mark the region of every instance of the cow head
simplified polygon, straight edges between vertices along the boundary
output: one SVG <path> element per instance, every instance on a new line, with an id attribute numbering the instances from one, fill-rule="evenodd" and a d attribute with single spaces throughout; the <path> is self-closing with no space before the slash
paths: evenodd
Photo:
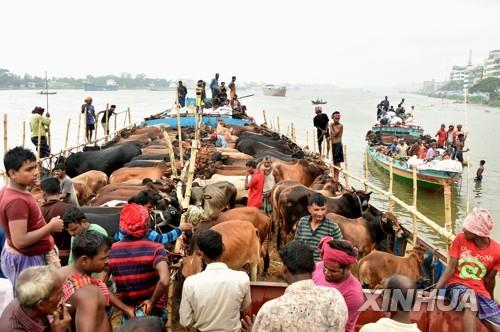
<path id="1" fill-rule="evenodd" d="M 389 234 L 394 235 L 397 237 L 401 237 L 403 234 L 403 232 L 402 228 L 395 215 L 389 212 L 386 212 L 381 215 L 381 226 L 384 231 Z"/>
<path id="2" fill-rule="evenodd" d="M 198 273 L 202 271 L 203 267 L 203 262 L 201 256 L 197 254 L 192 255 L 184 257 L 183 259 L 181 272 L 184 278 L 186 278 L 190 276 Z"/>

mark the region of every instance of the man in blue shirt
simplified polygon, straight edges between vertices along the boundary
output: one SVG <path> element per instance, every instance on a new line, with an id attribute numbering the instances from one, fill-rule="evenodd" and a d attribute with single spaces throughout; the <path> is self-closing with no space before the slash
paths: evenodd
<path id="1" fill-rule="evenodd" d="M 96 116 L 94 107 L 92 104 L 92 97 L 88 96 L 85 100 L 85 104 L 82 105 L 82 109 L 80 113 L 85 114 L 86 120 L 86 136 L 87 142 L 91 142 L 92 140 L 92 134 L 95 129 Z"/>
<path id="2" fill-rule="evenodd" d="M 210 88 L 212 93 L 212 103 L 213 103 L 217 95 L 219 87 L 218 78 L 219 80 L 219 73 L 216 73 L 215 76 L 215 78 L 213 78 L 210 84 Z"/>

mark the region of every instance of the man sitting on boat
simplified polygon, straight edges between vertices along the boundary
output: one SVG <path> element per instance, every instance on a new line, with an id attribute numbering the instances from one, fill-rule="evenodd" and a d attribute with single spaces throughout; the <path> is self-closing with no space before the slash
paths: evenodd
<path id="1" fill-rule="evenodd" d="M 403 139 L 401 139 L 398 144 L 396 149 L 396 153 L 393 157 L 396 159 L 406 159 L 408 156 L 407 152 L 408 150 L 408 145 L 407 145 L 405 140 Z"/>
<path id="2" fill-rule="evenodd" d="M 500 331 L 500 307 L 494 300 L 493 295 L 496 275 L 500 267 L 500 244 L 493 240 L 490 236 L 493 226 L 493 218 L 488 210 L 481 208 L 475 208 L 465 219 L 463 225 L 463 232 L 457 235 L 449 251 L 449 260 L 446 270 L 436 285 L 436 291 L 446 285 L 446 293 L 449 298 L 461 301 L 459 305 L 464 311 L 462 322 L 464 331 L 476 331 L 476 315 L 490 331 Z"/>

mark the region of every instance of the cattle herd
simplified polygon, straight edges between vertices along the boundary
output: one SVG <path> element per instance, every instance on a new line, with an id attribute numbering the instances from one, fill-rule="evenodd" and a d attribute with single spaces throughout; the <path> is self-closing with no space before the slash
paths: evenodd
<path id="1" fill-rule="evenodd" d="M 79 202 L 90 223 L 98 224 L 106 229 L 111 237 L 118 229 L 121 207 L 125 202 L 142 191 L 152 192 L 160 198 L 156 215 L 163 221 L 161 228 L 154 222 L 150 225 L 163 232 L 179 225 L 183 213 L 183 220 L 195 224 L 194 232 L 186 237 L 184 265 L 181 272 L 185 277 L 200 270 L 202 266 L 199 256 L 191 255 L 195 249 L 193 243 L 199 229 L 214 228 L 222 234 L 225 247 L 223 259 L 232 269 L 248 268 L 253 281 L 260 273 L 265 280 L 270 274 L 266 271 L 276 254 L 276 249 L 292 238 L 299 219 L 308 214 L 307 207 L 308 197 L 314 192 L 320 192 L 327 198 L 327 217 L 339 224 L 345 238 L 359 248 L 364 261 L 369 261 L 370 253 L 379 248 L 391 249 L 396 238 L 401 235 L 401 227 L 394 214 L 381 212 L 369 204 L 370 193 L 352 188 L 343 188 L 330 177 L 330 168 L 320 159 L 305 151 L 290 139 L 259 125 L 235 126 L 218 123 L 217 128 L 201 125 L 200 136 L 204 137 L 215 131 L 226 138 L 228 148 L 216 148 L 213 142 L 202 140 L 197 152 L 194 181 L 192 186 L 190 206 L 181 207 L 178 198 L 185 196 L 186 181 L 178 174 L 172 174 L 172 162 L 176 163 L 176 170 L 182 169 L 181 159 L 187 164 L 195 134 L 194 128 L 183 128 L 180 141 L 176 130 L 157 127 L 139 127 L 124 131 L 112 141 L 96 149 L 74 153 L 57 161 L 66 163 L 67 174 L 72 178 Z M 271 157 L 276 183 L 271 193 L 272 211 L 269 215 L 260 209 L 246 206 L 246 191 L 244 185 L 246 172 L 245 163 L 251 159 L 260 160 L 265 157 Z M 375 269 L 372 264 L 363 263 L 364 280 L 371 288 L 378 285 L 380 273 L 374 276 L 370 269 Z M 170 160 L 170 151 L 163 136 L 166 132 L 170 136 L 176 160 Z M 62 253 L 68 252 L 70 242 L 66 240 L 58 244 Z M 183 156 L 179 156 L 179 141 L 182 145 Z M 375 260 L 381 261 L 384 259 L 373 254 Z"/>

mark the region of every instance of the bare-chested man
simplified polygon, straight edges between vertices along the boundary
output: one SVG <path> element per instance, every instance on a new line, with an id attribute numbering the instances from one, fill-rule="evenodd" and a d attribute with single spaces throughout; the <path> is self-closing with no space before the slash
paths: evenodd
<path id="1" fill-rule="evenodd" d="M 340 112 L 336 111 L 332 114 L 333 123 L 330 125 L 332 141 L 332 150 L 333 162 L 335 166 L 340 167 L 340 164 L 344 161 L 342 141 L 343 126 L 340 122 Z M 339 169 L 334 169 L 334 180 L 338 182 L 339 173 Z"/>

